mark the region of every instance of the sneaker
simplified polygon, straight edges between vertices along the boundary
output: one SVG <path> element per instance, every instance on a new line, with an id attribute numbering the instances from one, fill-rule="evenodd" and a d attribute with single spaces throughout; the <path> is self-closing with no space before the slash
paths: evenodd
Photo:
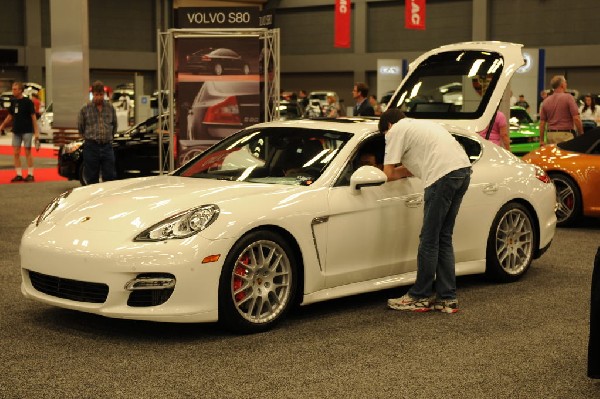
<path id="1" fill-rule="evenodd" d="M 27 182 L 32 182 L 34 181 L 34 177 L 33 175 L 29 175 L 24 179 L 26 183 Z"/>
<path id="2" fill-rule="evenodd" d="M 433 308 L 444 313 L 455 313 L 459 311 L 458 304 L 458 300 L 456 299 L 436 299 L 436 300 L 433 305 Z"/>
<path id="3" fill-rule="evenodd" d="M 22 176 L 21 175 L 17 175 L 11 180 L 11 184 L 13 182 L 20 182 L 24 180 Z"/>
<path id="4" fill-rule="evenodd" d="M 426 312 L 432 310 L 432 298 L 414 298 L 407 293 L 403 296 L 399 298 L 388 299 L 388 307 L 395 310 L 411 311 L 418 312 Z"/>

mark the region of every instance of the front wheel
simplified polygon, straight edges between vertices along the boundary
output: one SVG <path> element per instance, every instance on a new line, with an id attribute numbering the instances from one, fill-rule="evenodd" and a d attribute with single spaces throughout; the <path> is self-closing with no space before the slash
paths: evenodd
<path id="1" fill-rule="evenodd" d="M 268 231 L 255 231 L 245 236 L 236 243 L 226 258 L 221 275 L 219 285 L 219 321 L 227 328 L 235 332 L 248 333 L 253 333 L 265 331 L 271 328 L 280 321 L 288 310 L 295 296 L 297 263 L 295 255 L 289 244 L 278 234 Z"/>
<path id="2" fill-rule="evenodd" d="M 497 214 L 490 230 L 487 246 L 487 257 L 486 274 L 495 281 L 502 282 L 512 282 L 518 280 L 529 268 L 533 259 L 536 240 L 536 232 L 533 226 L 533 219 L 528 209 L 518 203 L 512 202 L 504 205 Z"/>
<path id="3" fill-rule="evenodd" d="M 582 211 L 581 198 L 578 186 L 570 177 L 562 175 L 552 175 L 551 178 L 555 186 L 558 207 L 556 211 L 557 221 L 557 226 L 569 226 L 575 224 L 580 219 Z"/>

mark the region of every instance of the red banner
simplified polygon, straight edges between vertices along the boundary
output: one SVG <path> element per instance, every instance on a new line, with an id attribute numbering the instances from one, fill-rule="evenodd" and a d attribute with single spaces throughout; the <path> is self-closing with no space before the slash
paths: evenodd
<path id="1" fill-rule="evenodd" d="M 350 48 L 351 40 L 351 0 L 336 0 L 335 4 L 334 37 L 334 47 L 339 48 Z"/>
<path id="2" fill-rule="evenodd" d="M 425 30 L 426 6 L 426 0 L 405 0 L 405 28 L 410 29 Z"/>

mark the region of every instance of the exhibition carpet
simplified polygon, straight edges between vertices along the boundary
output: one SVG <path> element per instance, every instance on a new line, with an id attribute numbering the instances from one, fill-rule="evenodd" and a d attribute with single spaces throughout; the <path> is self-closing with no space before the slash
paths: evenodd
<path id="1" fill-rule="evenodd" d="M 56 165 L 52 167 L 35 167 L 34 172 L 35 182 L 67 180 L 67 179 L 59 175 Z M 42 147 L 39 151 L 33 150 L 34 160 L 41 158 L 48 162 L 51 159 L 57 159 L 56 150 L 51 147 Z M 0 169 L 0 184 L 8 184 L 15 175 L 14 167 Z M 0 145 L 0 156 L 10 157 L 11 161 L 10 162 L 12 165 L 12 158 L 13 150 L 11 145 Z M 27 167 L 23 166 L 23 177 L 27 177 Z M 22 149 L 22 164 L 25 165 L 24 152 Z M 31 183 L 20 182 L 15 184 L 29 184 Z"/>

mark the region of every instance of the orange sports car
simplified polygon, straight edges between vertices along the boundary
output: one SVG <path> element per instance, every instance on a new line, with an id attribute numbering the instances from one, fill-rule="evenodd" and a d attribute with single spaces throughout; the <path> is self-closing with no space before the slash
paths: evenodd
<path id="1" fill-rule="evenodd" d="M 575 224 L 582 216 L 600 217 L 600 127 L 588 131 L 583 135 L 571 140 L 554 145 L 546 145 L 523 156 L 524 161 L 540 166 L 552 179 L 556 187 L 558 207 L 556 213 L 558 221 L 557 226 L 566 226 Z"/>

